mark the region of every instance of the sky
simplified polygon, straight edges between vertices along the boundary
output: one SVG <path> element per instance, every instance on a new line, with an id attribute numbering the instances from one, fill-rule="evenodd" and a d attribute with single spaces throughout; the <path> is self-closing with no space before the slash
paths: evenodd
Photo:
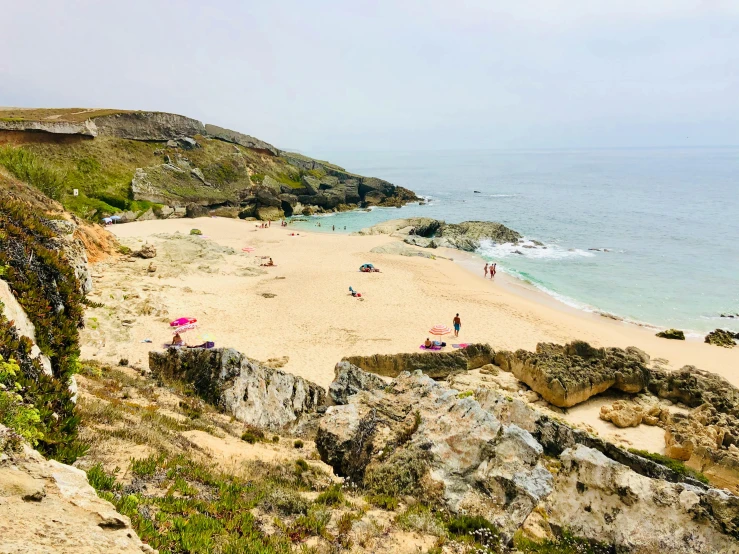
<path id="1" fill-rule="evenodd" d="M 314 154 L 345 150 L 422 150 L 488 148 L 562 148 L 739 145 L 739 0 L 493 0 L 483 1 L 395 0 L 166 1 L 0 0 L 0 106 L 49 107 L 100 107 L 174 112 L 250 134 L 283 148 Z"/>

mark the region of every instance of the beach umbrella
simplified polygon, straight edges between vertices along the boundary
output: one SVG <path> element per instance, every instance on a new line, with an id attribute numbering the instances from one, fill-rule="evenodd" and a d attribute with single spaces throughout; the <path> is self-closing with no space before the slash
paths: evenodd
<path id="1" fill-rule="evenodd" d="M 110 215 L 110 219 L 114 221 L 120 220 L 122 219 L 121 216 L 115 215 L 111 216 Z"/>
<path id="2" fill-rule="evenodd" d="M 172 327 L 176 327 L 189 324 L 192 323 L 196 323 L 197 319 L 196 318 L 186 317 L 181 317 L 170 322 L 170 326 Z"/>
<path id="3" fill-rule="evenodd" d="M 249 253 L 253 252 L 255 249 L 256 248 L 246 246 L 248 247 L 246 247 L 242 248 L 242 251 Z"/>
<path id="4" fill-rule="evenodd" d="M 174 329 L 172 334 L 177 334 L 198 328 L 196 323 L 188 323 L 190 324 L 183 325 Z"/>
<path id="5" fill-rule="evenodd" d="M 440 336 L 445 335 L 451 333 L 451 329 L 448 327 L 444 325 L 438 324 L 440 325 L 436 325 L 429 330 L 429 334 Z"/>

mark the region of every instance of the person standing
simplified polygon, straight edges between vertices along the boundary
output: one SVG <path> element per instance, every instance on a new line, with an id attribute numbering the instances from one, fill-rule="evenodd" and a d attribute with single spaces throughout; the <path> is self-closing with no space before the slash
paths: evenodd
<path id="1" fill-rule="evenodd" d="M 490 269 L 491 276 L 491 280 L 495 275 L 497 271 L 497 263 L 494 264 L 493 263 Z"/>
<path id="2" fill-rule="evenodd" d="M 457 313 L 453 320 L 454 334 L 455 338 L 459 336 L 459 332 L 461 328 L 461 320 L 459 316 L 459 313 Z"/>
<path id="3" fill-rule="evenodd" d="M 484 267 L 484 277 L 487 278 L 488 272 L 488 264 L 487 261 Z"/>

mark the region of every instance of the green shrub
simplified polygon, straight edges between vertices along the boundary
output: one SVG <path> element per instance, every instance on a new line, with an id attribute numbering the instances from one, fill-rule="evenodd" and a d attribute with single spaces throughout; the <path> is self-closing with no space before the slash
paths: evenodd
<path id="1" fill-rule="evenodd" d="M 250 179 L 253 183 L 257 184 L 261 184 L 264 180 L 265 176 L 264 174 L 251 174 Z"/>
<path id="2" fill-rule="evenodd" d="M 457 540 L 468 540 L 479 545 L 488 552 L 503 552 L 502 538 L 499 531 L 496 526 L 481 516 L 476 516 L 458 515 L 450 518 L 446 524 L 447 530 L 451 537 Z"/>
<path id="3" fill-rule="evenodd" d="M 189 234 L 192 235 L 202 235 L 202 231 L 198 229 L 191 229 Z"/>
<path id="4" fill-rule="evenodd" d="M 703 483 L 708 484 L 709 480 L 703 473 L 688 467 L 681 461 L 673 459 L 663 455 L 642 450 L 630 448 L 629 452 L 650 460 L 668 468 L 682 476 L 685 476 L 693 478 Z"/>
<path id="5" fill-rule="evenodd" d="M 22 387 L 18 380 L 20 373 L 20 366 L 12 359 L 6 362 L 0 355 L 0 384 L 4 389 L 0 388 L 0 423 L 13 430 L 30 443 L 35 446 L 43 435 L 39 428 L 41 421 L 39 410 L 30 405 L 24 404 L 23 397 L 18 393 L 22 391 Z"/>
<path id="6" fill-rule="evenodd" d="M 74 271 L 59 251 L 55 233 L 39 213 L 21 202 L 0 198 L 0 266 L 6 268 L 3 277 L 35 327 L 38 346 L 51 362 L 51 376 L 46 372 L 38 360 L 31 357 L 32 342 L 29 338 L 19 336 L 8 320 L 0 313 L 0 355 L 5 360 L 13 359 L 20 368 L 13 380 L 14 391 L 21 397 L 24 408 L 17 423 L 25 425 L 27 435 L 29 424 L 36 429 L 37 448 L 45 455 L 67 463 L 72 462 L 88 448 L 77 440 L 78 416 L 75 412 L 69 389 L 70 378 L 78 369 L 79 347 L 79 330 L 83 325 L 83 298 Z"/>
<path id="7" fill-rule="evenodd" d="M 317 504 L 321 504 L 329 506 L 333 506 L 341 504 L 345 501 L 344 495 L 340 484 L 335 484 L 330 486 L 327 490 L 319 494 L 315 501 Z"/>
<path id="8" fill-rule="evenodd" d="M 256 428 L 250 427 L 242 433 L 241 439 L 250 444 L 254 444 L 257 442 L 262 442 L 265 438 L 264 432 Z"/>
<path id="9" fill-rule="evenodd" d="M 293 444 L 294 448 L 299 449 L 303 448 L 304 444 L 302 440 L 298 439 L 299 440 L 295 440 Z"/>
<path id="10" fill-rule="evenodd" d="M 93 488 L 99 491 L 115 491 L 120 490 L 121 486 L 116 481 L 115 475 L 108 474 L 103 468 L 102 464 L 98 463 L 88 470 L 87 473 L 88 481 Z"/>
<path id="11" fill-rule="evenodd" d="M 610 554 L 615 551 L 612 547 L 606 544 L 590 540 L 572 535 L 569 531 L 563 530 L 561 535 L 554 539 L 546 539 L 540 542 L 536 542 L 530 539 L 524 537 L 518 532 L 514 537 L 514 545 L 516 549 L 524 554 Z"/>
<path id="12" fill-rule="evenodd" d="M 37 188 L 47 196 L 55 200 L 60 200 L 64 192 L 65 174 L 47 163 L 33 152 L 20 148 L 5 146 L 0 148 L 0 163 L 12 174 L 17 178 Z"/>
<path id="13" fill-rule="evenodd" d="M 379 508 L 386 510 L 393 511 L 397 509 L 399 504 L 398 499 L 392 496 L 384 495 L 369 495 L 366 499 L 369 503 Z"/>
<path id="14" fill-rule="evenodd" d="M 309 465 L 303 458 L 296 460 L 295 464 L 298 471 L 302 472 L 307 471 L 308 471 L 310 467 Z"/>

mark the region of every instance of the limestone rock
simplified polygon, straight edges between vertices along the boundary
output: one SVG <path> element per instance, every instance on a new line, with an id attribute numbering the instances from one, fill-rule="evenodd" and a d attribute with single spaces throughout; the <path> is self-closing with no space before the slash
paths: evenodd
<path id="1" fill-rule="evenodd" d="M 77 278 L 80 284 L 80 288 L 83 294 L 89 294 L 92 290 L 92 279 L 88 264 L 87 252 L 84 244 L 77 234 L 78 225 L 74 221 L 64 220 L 49 220 L 48 225 L 58 233 L 59 237 L 57 241 L 67 260 L 74 270 Z"/>
<path id="2" fill-rule="evenodd" d="M 644 390 L 649 382 L 650 373 L 646 367 L 649 357 L 643 352 L 633 347 L 625 349 L 615 348 L 606 348 L 596 349 L 584 342 L 576 341 L 563 346 L 539 342 L 535 353 L 519 350 L 514 353 L 501 351 L 495 359 L 502 369 L 509 371 L 552 404 L 559 407 L 569 407 L 577 404 L 612 387 L 630 393 L 636 393 Z"/>
<path id="3" fill-rule="evenodd" d="M 362 370 L 346 361 L 342 361 L 337 364 L 335 368 L 335 377 L 329 388 L 329 395 L 333 402 L 340 405 L 347 404 L 349 396 L 363 390 L 372 390 L 384 387 L 386 383 L 380 377 Z"/>
<path id="4" fill-rule="evenodd" d="M 93 120 L 87 120 L 79 123 L 73 122 L 48 120 L 34 121 L 30 120 L 12 121 L 6 121 L 0 120 L 0 131 L 24 131 L 43 132 L 52 134 L 73 135 L 79 135 L 91 137 L 96 137 L 99 131 Z"/>
<path id="5" fill-rule="evenodd" d="M 351 356 L 343 359 L 351 364 L 365 371 L 388 377 L 396 377 L 403 372 L 421 370 L 424 374 L 436 379 L 443 379 L 455 372 L 477 369 L 493 362 L 495 354 L 491 347 L 487 344 L 471 344 L 463 349 L 459 349 L 449 352 L 426 352 L 391 354 L 380 354 L 368 356 Z"/>
<path id="6" fill-rule="evenodd" d="M 731 535 L 737 532 L 736 523 L 730 519 L 739 515 L 739 499 L 715 490 L 706 491 L 683 484 L 655 481 L 629 471 L 626 467 L 605 457 L 602 453 L 580 445 L 564 451 L 560 457 L 562 465 L 555 477 L 554 491 L 544 502 L 550 524 L 566 525 L 574 535 L 589 537 L 628 548 L 629 552 L 648 553 L 665 551 L 683 553 L 739 552 L 739 544 Z M 712 503 L 722 507 L 709 516 Z"/>
<path id="7" fill-rule="evenodd" d="M 503 426 L 499 420 L 470 397 L 459 399 L 457 391 L 418 372 L 412 374 L 404 372 L 386 388 L 360 392 L 350 397 L 347 405 L 329 407 L 319 427 L 316 444 L 323 460 L 333 466 L 337 473 L 379 488 L 393 487 L 401 494 L 415 494 L 423 498 L 435 498 L 451 511 L 483 516 L 498 526 L 509 539 L 539 502 L 551 492 L 552 476 L 541 463 L 542 447 L 528 432 L 515 425 Z"/>
<path id="8" fill-rule="evenodd" d="M 0 425 L 0 514 L 0 552 L 31 554 L 42 552 L 73 552 L 83 554 L 92 554 L 103 552 L 130 554 L 145 552 L 147 547 L 139 540 L 127 517 L 118 513 L 112 504 L 98 497 L 94 489 L 89 485 L 86 474 L 82 470 L 51 460 L 47 461 L 38 453 L 22 442 L 19 448 L 6 447 L 14 433 Z"/>
<path id="9" fill-rule="evenodd" d="M 166 141 L 183 137 L 191 137 L 205 134 L 205 128 L 201 122 L 181 115 L 159 112 L 129 112 L 97 117 L 94 120 L 99 136 L 112 136 L 127 139 L 151 141 Z"/>
<path id="10" fill-rule="evenodd" d="M 19 337 L 26 336 L 32 341 L 32 345 L 29 358 L 38 360 L 47 375 L 52 375 L 52 367 L 50 359 L 42 353 L 36 342 L 36 333 L 35 326 L 28 317 L 22 306 L 18 302 L 6 280 L 0 279 L 0 308 L 4 317 L 9 321 L 13 322 L 13 325 Z"/>
<path id="11" fill-rule="evenodd" d="M 280 209 L 276 207 L 266 206 L 259 206 L 256 210 L 256 216 L 259 220 L 266 221 L 278 221 L 284 217 L 284 212 Z"/>
<path id="12" fill-rule="evenodd" d="M 645 413 L 642 407 L 625 401 L 616 401 L 610 406 L 603 405 L 600 410 L 600 419 L 611 422 L 618 427 L 622 428 L 629 427 L 635 427 L 641 424 L 644 417 Z"/>
<path id="13" fill-rule="evenodd" d="M 437 244 L 451 247 L 467 251 L 474 251 L 478 249 L 483 241 L 488 241 L 499 244 L 506 243 L 514 243 L 523 237 L 518 232 L 514 231 L 499 223 L 483 221 L 469 221 L 458 224 L 443 224 L 435 235 L 439 240 Z"/>
<path id="14" fill-rule="evenodd" d="M 303 414 L 314 413 L 325 401 L 325 390 L 316 384 L 288 373 L 260 365 L 233 349 L 170 349 L 164 352 L 149 352 L 149 366 L 152 374 L 165 380 L 175 380 L 194 384 L 196 391 L 203 399 L 219 406 L 238 420 L 248 424 L 271 429 L 280 429 L 295 424 Z"/>
<path id="15" fill-rule="evenodd" d="M 156 257 L 157 252 L 156 248 L 153 244 L 145 243 L 141 248 L 141 249 L 135 252 L 134 255 L 141 258 L 146 259 L 150 259 Z"/>
<path id="16" fill-rule="evenodd" d="M 736 339 L 739 339 L 739 333 L 734 333 L 727 330 L 717 329 L 707 334 L 705 338 L 704 342 L 709 344 L 729 348 L 733 348 L 736 344 Z"/>
<path id="17" fill-rule="evenodd" d="M 236 144 L 255 150 L 261 151 L 270 155 L 275 156 L 279 155 L 279 150 L 270 144 L 251 136 L 210 124 L 205 124 L 205 132 L 210 136 L 217 139 Z"/>
<path id="18" fill-rule="evenodd" d="M 685 340 L 685 336 L 683 331 L 675 329 L 670 329 L 656 333 L 657 337 L 676 340 Z"/>

